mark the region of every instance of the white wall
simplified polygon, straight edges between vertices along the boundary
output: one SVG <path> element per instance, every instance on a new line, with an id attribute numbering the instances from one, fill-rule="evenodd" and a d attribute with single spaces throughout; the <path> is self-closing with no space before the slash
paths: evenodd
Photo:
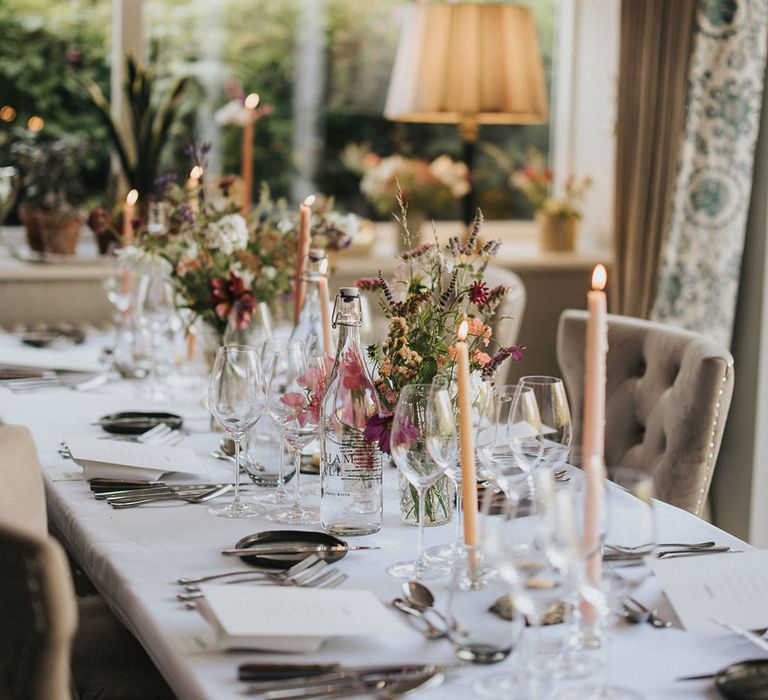
<path id="1" fill-rule="evenodd" d="M 555 83 L 553 90 L 553 166 L 556 192 L 568 175 L 591 175 L 594 183 L 586 201 L 582 231 L 585 247 L 609 247 L 612 241 L 614 189 L 615 131 L 619 38 L 620 0 L 561 0 L 558 26 Z"/>

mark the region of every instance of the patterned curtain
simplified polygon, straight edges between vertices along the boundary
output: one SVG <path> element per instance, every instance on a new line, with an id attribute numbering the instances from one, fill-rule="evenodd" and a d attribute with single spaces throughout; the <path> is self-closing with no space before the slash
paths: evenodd
<path id="1" fill-rule="evenodd" d="M 671 215 L 662 244 L 661 265 L 656 296 L 651 318 L 707 334 L 725 346 L 730 345 L 751 189 L 755 147 L 761 114 L 768 38 L 768 2 L 764 0 L 699 0 L 693 42 L 687 91 L 687 110 Z"/>

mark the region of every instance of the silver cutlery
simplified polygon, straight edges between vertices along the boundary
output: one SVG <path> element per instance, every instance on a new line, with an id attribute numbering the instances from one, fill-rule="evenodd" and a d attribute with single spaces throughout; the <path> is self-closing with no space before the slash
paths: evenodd
<path id="1" fill-rule="evenodd" d="M 640 561 L 648 557 L 654 557 L 660 559 L 666 559 L 681 556 L 694 556 L 710 554 L 723 553 L 732 551 L 729 546 L 720 546 L 716 547 L 689 547 L 673 549 L 666 549 L 649 553 L 646 551 L 627 552 L 623 551 L 610 552 L 604 553 L 603 560 L 607 562 L 635 562 Z"/>
<path id="2" fill-rule="evenodd" d="M 675 548 L 698 549 L 706 549 L 716 547 L 716 542 L 712 541 L 697 543 L 659 543 L 654 546 L 657 548 Z M 625 553 L 632 553 L 640 550 L 647 549 L 649 545 L 645 544 L 631 546 L 627 545 L 605 544 L 605 548 L 618 552 Z"/>
<path id="3" fill-rule="evenodd" d="M 202 492 L 196 491 L 177 491 L 164 494 L 157 494 L 147 497 L 138 497 L 131 499 L 116 500 L 106 499 L 110 506 L 116 509 L 125 509 L 158 502 L 166 500 L 180 500 L 188 503 L 195 504 L 203 503 L 218 497 L 224 494 L 233 488 L 231 484 L 224 484 Z"/>
<path id="4" fill-rule="evenodd" d="M 264 693 L 264 700 L 299 700 L 303 698 L 339 698 L 356 696 L 366 694 L 385 699 L 402 697 L 413 692 L 430 687 L 438 687 L 444 680 L 444 674 L 440 671 L 435 671 L 412 675 L 393 676 L 379 679 L 352 678 L 336 683 L 310 686 L 306 686 L 296 690 L 276 690 Z"/>
<path id="5" fill-rule="evenodd" d="M 281 554 L 299 554 L 303 553 L 312 554 L 324 554 L 340 552 L 371 550 L 379 550 L 380 546 L 366 545 L 351 546 L 343 545 L 272 545 L 270 546 L 259 546 L 244 548 L 238 548 L 224 549 L 221 553 L 225 555 L 242 557 L 272 555 Z"/>
<path id="6" fill-rule="evenodd" d="M 434 614 L 450 629 L 456 629 L 456 622 L 450 619 L 435 607 L 435 598 L 431 591 L 424 585 L 416 581 L 409 581 L 402 584 L 401 589 L 406 601 L 410 605 L 424 614 L 431 611 Z"/>
<path id="7" fill-rule="evenodd" d="M 628 613 L 630 620 L 634 622 L 647 622 L 657 628 L 668 628 L 672 626 L 671 622 L 660 617 L 655 609 L 650 609 L 638 601 L 634 598 L 628 597 L 622 604 L 625 609 Z"/>
<path id="8" fill-rule="evenodd" d="M 107 382 L 108 378 L 105 374 L 82 373 L 60 374 L 53 372 L 44 372 L 40 377 L 4 380 L 1 383 L 15 393 L 28 393 L 49 388 L 63 387 L 81 391 L 85 391 L 103 384 Z"/>
<path id="9" fill-rule="evenodd" d="M 391 604 L 398 610 L 419 620 L 423 623 L 423 627 L 419 630 L 430 640 L 438 639 L 446 636 L 447 632 L 433 624 L 425 615 L 421 610 L 413 607 L 405 600 L 401 598 L 394 598 Z"/>
<path id="10" fill-rule="evenodd" d="M 288 663 L 249 662 L 241 664 L 238 668 L 238 677 L 240 681 L 249 682 L 260 685 L 266 685 L 280 683 L 279 688 L 285 688 L 285 683 L 302 683 L 322 678 L 345 676 L 378 675 L 382 676 L 403 673 L 428 672 L 432 670 L 443 670 L 456 667 L 451 665 L 419 664 L 384 664 L 365 666 L 344 666 L 339 663 Z"/>
<path id="11" fill-rule="evenodd" d="M 321 560 L 316 556 L 310 555 L 284 571 L 278 573 L 273 570 L 261 570 L 247 569 L 217 574 L 208 575 L 197 577 L 183 577 L 178 579 L 177 583 L 181 585 L 203 583 L 205 582 L 235 575 L 262 573 L 285 577 L 297 574 L 319 562 Z"/>
<path id="12" fill-rule="evenodd" d="M 165 423 L 161 423 L 141 434 L 133 436 L 115 436 L 111 435 L 99 437 L 98 439 L 105 439 L 127 442 L 134 442 L 147 445 L 158 446 L 173 446 L 181 442 L 184 438 L 184 434 Z"/>

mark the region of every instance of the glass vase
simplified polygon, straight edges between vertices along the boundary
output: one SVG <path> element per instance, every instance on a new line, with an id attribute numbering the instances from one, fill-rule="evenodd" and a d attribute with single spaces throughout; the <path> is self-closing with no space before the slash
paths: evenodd
<path id="1" fill-rule="evenodd" d="M 429 527 L 442 525 L 449 522 L 452 518 L 454 509 L 454 490 L 449 479 L 443 475 L 426 493 L 425 510 L 425 526 Z M 398 474 L 400 514 L 402 521 L 410 525 L 418 526 L 418 495 L 415 489 L 402 474 Z"/>

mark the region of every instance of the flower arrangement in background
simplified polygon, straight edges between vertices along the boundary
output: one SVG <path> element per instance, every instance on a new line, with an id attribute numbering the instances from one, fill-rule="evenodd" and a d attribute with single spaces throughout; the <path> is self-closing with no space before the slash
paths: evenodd
<path id="1" fill-rule="evenodd" d="M 382 157 L 358 145 L 348 145 L 342 156 L 343 163 L 353 171 L 362 174 L 360 190 L 379 215 L 388 217 L 398 193 L 398 184 L 405 202 L 412 213 L 423 214 L 443 210 L 462 197 L 470 190 L 468 167 L 463 163 L 454 161 L 449 155 L 441 155 L 430 162 L 422 159 L 406 157 L 398 154 Z"/>
<path id="2" fill-rule="evenodd" d="M 298 211 L 290 208 L 285 200 L 273 200 L 267 187 L 263 186 L 258 204 L 246 219 L 239 213 L 240 205 L 232 196 L 233 176 L 224 176 L 211 186 L 203 181 L 181 184 L 171 175 L 158 177 L 159 201 L 164 204 L 166 223 L 156 230 L 141 219 L 134 219 L 135 247 L 144 254 L 166 260 L 170 269 L 170 280 L 176 293 L 177 305 L 188 310 L 221 336 L 228 329 L 244 330 L 248 327 L 259 304 L 266 303 L 274 313 L 277 301 L 291 293 L 295 272 L 296 248 L 298 241 Z M 348 246 L 357 228 L 357 217 L 343 216 L 332 210 L 333 201 L 328 199 L 317 202 L 311 222 L 312 245 L 333 250 Z M 108 213 L 100 208 L 91 214 L 88 221 L 96 233 L 114 229 Z M 195 163 L 205 172 L 207 146 L 199 148 L 193 143 L 189 151 Z"/>
<path id="3" fill-rule="evenodd" d="M 586 193 L 592 185 L 592 178 L 588 176 L 579 177 L 569 176 L 564 185 L 564 193 L 562 197 L 557 197 L 550 194 L 553 178 L 552 170 L 548 168 L 543 155 L 536 149 L 529 149 L 525 164 L 509 178 L 512 186 L 522 191 L 525 196 L 536 211 L 540 211 L 552 217 L 580 219 L 582 215 L 580 207 Z"/>
<path id="4" fill-rule="evenodd" d="M 465 319 L 469 327 L 470 370 L 477 376 L 491 377 L 507 358 L 522 359 L 523 347 L 516 345 L 501 348 L 491 354 L 492 322 L 507 291 L 506 285 L 489 288 L 483 278 L 486 267 L 500 247 L 499 241 L 479 242 L 483 221 L 479 210 L 466 243 L 455 237 L 451 238 L 444 247 L 432 242 L 422 244 L 400 255 L 401 267 L 390 283 L 380 276 L 358 280 L 356 284 L 362 291 L 378 293 L 380 304 L 389 321 L 387 338 L 368 347 L 368 353 L 376 368 L 375 383 L 380 396 L 383 413 L 370 419 L 366 427 L 366 439 L 378 442 L 381 450 L 388 453 L 392 414 L 403 386 L 416 383 L 429 384 L 439 373 L 451 379 L 455 371 L 454 362 L 458 328 Z M 398 197 L 401 213 L 398 218 L 408 238 L 406 209 L 402 199 Z"/>

